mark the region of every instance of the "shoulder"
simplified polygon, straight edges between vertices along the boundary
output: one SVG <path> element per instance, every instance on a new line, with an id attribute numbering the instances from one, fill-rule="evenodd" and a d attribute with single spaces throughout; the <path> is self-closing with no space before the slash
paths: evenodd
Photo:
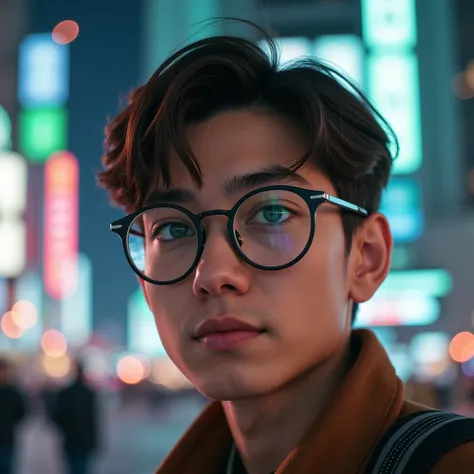
<path id="1" fill-rule="evenodd" d="M 460 445 L 447 453 L 438 461 L 431 473 L 432 474 L 472 474 L 474 470 L 474 440 Z"/>
<path id="2" fill-rule="evenodd" d="M 424 455 L 425 460 L 431 456 L 430 454 L 434 449 L 435 452 L 446 451 L 435 463 L 429 474 L 472 474 L 474 471 L 474 418 L 463 417 L 456 420 L 452 423 L 440 423 L 440 428 L 422 445 L 420 450 Z M 405 401 L 400 412 L 400 418 L 408 417 L 427 410 L 431 410 L 430 408 L 410 401 Z M 450 416 L 453 414 L 447 413 L 445 414 Z M 433 458 L 438 457 L 434 454 Z"/>

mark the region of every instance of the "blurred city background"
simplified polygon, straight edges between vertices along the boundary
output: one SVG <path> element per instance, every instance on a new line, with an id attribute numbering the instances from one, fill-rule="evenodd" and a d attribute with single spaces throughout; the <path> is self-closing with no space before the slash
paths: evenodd
<path id="1" fill-rule="evenodd" d="M 400 153 L 381 207 L 390 220 L 395 242 L 391 273 L 376 297 L 361 306 L 357 326 L 373 328 L 382 341 L 413 399 L 464 413 L 473 413 L 474 395 L 474 2 L 468 0 L 103 0 L 0 0 L 0 354 L 10 380 L 22 401 L 18 416 L 17 474 L 62 474 L 64 469 L 60 431 L 49 415 L 57 393 L 76 376 L 75 360 L 82 362 L 85 380 L 97 391 L 99 437 L 93 472 L 100 474 L 150 474 L 205 402 L 167 358 L 135 277 L 125 261 L 119 240 L 109 232 L 108 224 L 123 213 L 109 206 L 106 193 L 97 187 L 95 176 L 100 168 L 105 120 L 120 111 L 128 91 L 145 81 L 174 48 L 204 36 L 228 32 L 251 36 L 253 30 L 230 24 L 204 26 L 198 22 L 217 16 L 244 17 L 272 30 L 279 39 L 282 62 L 309 55 L 324 58 L 357 82 L 394 128 L 400 142 Z"/>

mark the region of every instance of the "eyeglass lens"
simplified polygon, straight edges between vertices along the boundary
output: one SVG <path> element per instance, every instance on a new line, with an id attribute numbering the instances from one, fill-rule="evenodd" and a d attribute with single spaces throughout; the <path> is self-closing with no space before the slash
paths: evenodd
<path id="1" fill-rule="evenodd" d="M 270 269 L 290 263 L 300 255 L 306 247 L 311 231 L 311 215 L 306 201 L 296 193 L 285 190 L 271 190 L 254 194 L 245 200 L 237 209 L 233 222 L 233 233 L 231 237 L 235 242 L 239 251 L 254 264 Z M 148 210 L 135 218 L 130 230 L 127 243 L 129 255 L 136 269 L 143 275 L 156 282 L 168 282 L 179 278 L 191 269 L 199 250 L 198 231 L 190 217 L 180 210 L 168 207 L 159 207 Z"/>

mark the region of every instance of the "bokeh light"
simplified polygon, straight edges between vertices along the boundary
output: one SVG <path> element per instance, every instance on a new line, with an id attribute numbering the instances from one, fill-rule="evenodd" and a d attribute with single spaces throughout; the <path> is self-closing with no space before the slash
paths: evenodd
<path id="1" fill-rule="evenodd" d="M 41 346 L 45 354 L 53 358 L 59 358 L 63 357 L 66 353 L 67 349 L 67 341 L 64 335 L 60 331 L 53 329 L 45 331 L 42 337 L 41 342 Z"/>
<path id="2" fill-rule="evenodd" d="M 6 336 L 12 339 L 17 339 L 21 337 L 24 333 L 24 329 L 16 325 L 11 310 L 2 317 L 0 324 L 2 330 Z"/>
<path id="3" fill-rule="evenodd" d="M 61 378 L 67 376 L 71 372 L 72 368 L 72 362 L 70 358 L 66 355 L 59 357 L 52 357 L 46 354 L 42 354 L 40 360 L 40 364 L 44 372 L 49 376 L 55 378 Z"/>
<path id="4" fill-rule="evenodd" d="M 21 300 L 14 304 L 12 311 L 12 316 L 13 320 L 17 327 L 24 329 L 28 329 L 33 327 L 37 323 L 38 317 L 38 312 L 35 306 L 30 302 L 25 300 Z"/>
<path id="5" fill-rule="evenodd" d="M 137 384 L 143 380 L 146 376 L 146 365 L 143 360 L 137 356 L 132 355 L 128 355 L 123 357 L 118 361 L 117 368 L 117 374 L 120 380 L 125 383 L 130 385 Z"/>
<path id="6" fill-rule="evenodd" d="M 465 362 L 471 359 L 474 355 L 474 334 L 467 331 L 463 331 L 454 336 L 450 344 L 449 350 L 451 358 L 456 362 L 461 363 Z"/>
<path id="7" fill-rule="evenodd" d="M 53 39 L 56 43 L 61 44 L 66 44 L 70 43 L 76 39 L 79 33 L 79 26 L 75 21 L 71 20 L 66 20 L 57 24 L 54 28 L 52 34 Z"/>
<path id="8" fill-rule="evenodd" d="M 107 352 L 99 348 L 93 347 L 88 347 L 81 356 L 81 360 L 82 360 L 85 367 L 85 371 L 89 379 L 95 382 L 101 381 L 105 378 L 110 375 L 110 371 L 109 364 L 107 356 Z"/>

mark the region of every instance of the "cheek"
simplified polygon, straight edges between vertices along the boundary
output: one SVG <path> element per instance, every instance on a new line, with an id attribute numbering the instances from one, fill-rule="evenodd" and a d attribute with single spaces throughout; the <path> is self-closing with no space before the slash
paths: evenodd
<path id="1" fill-rule="evenodd" d="M 293 270 L 298 273 L 298 277 L 289 275 L 288 282 L 294 290 L 289 293 L 287 288 L 284 293 L 295 306 L 294 310 L 295 314 L 306 315 L 304 324 L 311 326 L 320 333 L 327 333 L 333 330 L 337 330 L 345 327 L 346 323 L 347 293 L 346 286 L 344 240 L 338 238 L 335 233 L 335 239 L 322 242 L 320 238 L 314 242 L 307 255 Z"/>
<path id="2" fill-rule="evenodd" d="M 155 323 L 162 343 L 167 353 L 173 360 L 177 357 L 178 345 L 180 337 L 180 328 L 184 325 L 178 316 L 188 314 L 184 311 L 182 295 L 176 294 L 178 290 L 165 287 L 161 287 L 147 283 L 145 286 L 145 291 L 150 308 L 154 316 Z"/>

